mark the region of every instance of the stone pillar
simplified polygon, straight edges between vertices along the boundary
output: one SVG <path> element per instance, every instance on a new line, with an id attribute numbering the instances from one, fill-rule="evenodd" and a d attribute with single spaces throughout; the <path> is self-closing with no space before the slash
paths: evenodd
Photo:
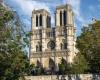
<path id="1" fill-rule="evenodd" d="M 60 26 L 60 16 L 59 18 L 60 14 L 60 11 L 58 9 L 56 12 L 56 26 Z"/>

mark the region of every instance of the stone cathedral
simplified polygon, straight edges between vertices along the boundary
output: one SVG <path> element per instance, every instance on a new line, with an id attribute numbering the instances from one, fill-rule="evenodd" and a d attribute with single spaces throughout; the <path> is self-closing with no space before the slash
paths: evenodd
<path id="1" fill-rule="evenodd" d="M 68 4 L 64 5 L 61 5 L 56 7 L 55 14 L 55 27 L 52 27 L 51 24 L 51 17 L 49 12 L 44 9 L 34 10 L 33 9 L 32 16 L 32 31 L 31 42 L 30 59 L 30 64 L 35 64 L 35 66 L 39 65 L 39 64 L 43 66 L 44 68 L 48 69 L 53 67 L 54 66 L 58 66 L 58 65 L 61 61 L 62 58 L 66 61 L 70 63 L 72 63 L 76 52 L 75 43 L 76 38 L 75 36 L 75 32 L 74 21 L 73 17 L 74 17 L 72 9 L 70 5 Z"/>

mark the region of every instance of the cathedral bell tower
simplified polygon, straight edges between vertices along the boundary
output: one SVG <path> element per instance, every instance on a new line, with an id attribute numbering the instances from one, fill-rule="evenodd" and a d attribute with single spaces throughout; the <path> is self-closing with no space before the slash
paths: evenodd
<path id="1" fill-rule="evenodd" d="M 73 12 L 70 5 L 66 4 L 68 5 L 65 5 L 57 6 L 56 11 L 55 18 L 56 16 L 55 22 L 56 20 L 56 25 L 55 23 L 56 29 L 56 50 L 61 50 L 59 51 L 63 50 L 61 51 L 66 50 L 67 50 L 68 54 L 68 59 L 67 57 L 68 60 L 67 61 L 71 63 L 74 55 L 74 35 L 75 37 L 74 28 L 74 23 L 73 16 Z"/>
<path id="2" fill-rule="evenodd" d="M 31 62 L 35 64 L 38 64 L 36 63 L 37 61 L 44 64 L 42 65 L 45 66 L 45 63 L 44 65 L 45 62 L 44 63 L 41 57 L 40 57 L 47 49 L 47 44 L 50 40 L 47 36 L 48 32 L 51 31 L 51 17 L 48 11 L 47 11 L 43 9 L 38 9 L 40 10 L 33 10 L 32 15 L 32 29 L 31 44 L 31 50 L 30 54 L 31 52 L 30 59 L 33 59 L 29 62 L 31 63 Z M 35 57 L 34 59 L 32 58 Z"/>
<path id="3" fill-rule="evenodd" d="M 30 64 L 36 64 L 34 65 L 39 67 L 41 66 L 46 69 L 52 70 L 53 69 L 57 69 L 59 62 L 60 64 L 62 59 L 70 63 L 74 62 L 73 61 L 73 59 L 75 55 L 75 33 L 74 29 L 75 30 L 74 26 L 73 13 L 71 6 L 67 4 L 68 5 L 64 5 L 58 6 L 56 7 L 55 18 L 55 27 L 51 27 L 51 17 L 49 12 L 43 9 L 35 10 L 33 10 L 32 15 L 32 28 L 31 32 L 32 30 L 31 42 L 30 59 Z"/>
<path id="4" fill-rule="evenodd" d="M 45 42 L 44 38 L 46 38 L 46 34 L 45 29 L 48 27 L 46 26 L 51 27 L 50 20 L 50 15 L 46 10 L 42 9 L 38 10 L 33 10 L 32 17 L 32 31 L 33 35 L 31 39 L 32 39 L 32 43 L 35 45 L 30 47 L 34 47 L 33 48 L 32 52 L 38 52 L 41 51 L 39 52 L 45 51 L 46 47 L 45 46 Z"/>

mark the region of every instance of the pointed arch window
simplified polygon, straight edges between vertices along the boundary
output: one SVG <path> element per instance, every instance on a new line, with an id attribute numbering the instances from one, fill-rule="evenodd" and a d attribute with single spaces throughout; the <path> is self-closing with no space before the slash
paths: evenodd
<path id="1" fill-rule="evenodd" d="M 62 26 L 62 11 L 60 11 L 60 26 Z"/>
<path id="2" fill-rule="evenodd" d="M 64 24 L 63 22 L 64 26 L 66 26 L 67 18 L 67 13 L 64 9 L 63 16 L 63 20 Z"/>
<path id="3" fill-rule="evenodd" d="M 42 46 L 40 42 L 38 42 L 38 44 L 36 46 L 36 52 L 41 51 L 42 51 Z"/>
<path id="4" fill-rule="evenodd" d="M 66 39 L 61 40 L 63 41 L 63 49 L 67 49 L 67 44 Z"/>
<path id="5" fill-rule="evenodd" d="M 47 21 L 46 19 L 47 23 L 47 27 L 51 27 L 51 17 L 47 16 Z"/>
<path id="6" fill-rule="evenodd" d="M 36 27 L 38 27 L 38 15 L 36 15 Z"/>
<path id="7" fill-rule="evenodd" d="M 40 19 L 39 23 L 40 21 L 40 26 L 42 26 L 42 22 L 43 24 L 42 19 L 42 15 L 40 13 Z"/>
<path id="8" fill-rule="evenodd" d="M 60 46 L 61 50 L 66 49 L 67 49 L 67 43 L 65 38 L 64 40 L 63 38 L 62 43 L 60 43 Z"/>

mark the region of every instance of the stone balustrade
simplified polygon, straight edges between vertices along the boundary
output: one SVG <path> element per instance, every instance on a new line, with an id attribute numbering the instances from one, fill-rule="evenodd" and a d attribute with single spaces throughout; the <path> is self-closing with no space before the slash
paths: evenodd
<path id="1" fill-rule="evenodd" d="M 60 50 L 58 51 L 52 51 L 40 52 L 36 52 L 31 55 L 31 58 L 44 57 L 49 57 L 47 56 L 53 57 L 66 56 L 68 55 L 68 50 Z"/>

